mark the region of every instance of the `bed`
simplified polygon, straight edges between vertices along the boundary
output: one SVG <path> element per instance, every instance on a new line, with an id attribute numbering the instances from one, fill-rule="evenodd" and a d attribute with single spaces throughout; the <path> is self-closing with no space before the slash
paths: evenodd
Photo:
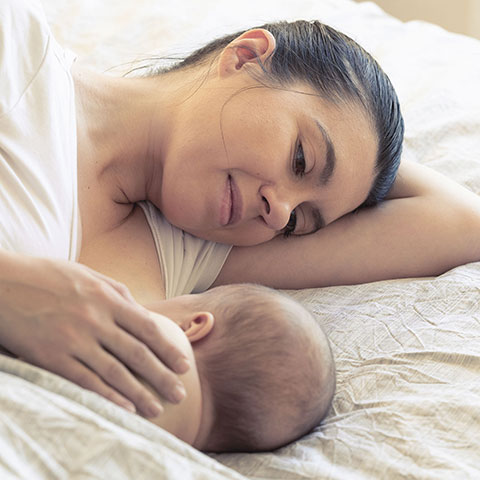
<path id="1" fill-rule="evenodd" d="M 271 453 L 204 455 L 150 423 L 57 376 L 0 354 L 0 479 L 85 479 L 89 478 L 128 479 L 318 479 L 480 479 L 480 262 L 455 268 L 436 278 L 418 278 L 288 292 L 311 308 L 331 339 L 337 367 L 337 390 L 330 412 L 322 426 L 298 441 Z M 430 166 L 480 194 L 480 41 L 447 32 L 434 25 L 421 22 L 400 23 L 372 3 L 357 3 L 352 0 L 297 0 L 293 2 L 212 0 L 167 2 L 158 0 L 41 0 L 56 38 L 94 68 L 119 75 L 144 59 L 154 56 L 179 56 L 219 35 L 276 19 L 317 18 L 349 34 L 377 58 L 391 78 L 399 95 L 406 123 L 404 157 Z"/>

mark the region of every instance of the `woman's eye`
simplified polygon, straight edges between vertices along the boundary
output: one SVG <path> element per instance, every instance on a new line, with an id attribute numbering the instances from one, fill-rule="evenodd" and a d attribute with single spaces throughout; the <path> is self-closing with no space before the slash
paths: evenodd
<path id="1" fill-rule="evenodd" d="M 295 175 L 298 176 L 303 176 L 305 173 L 306 168 L 306 164 L 302 145 L 299 143 L 295 153 L 295 156 L 293 164 L 293 170 Z"/>
<path id="2" fill-rule="evenodd" d="M 295 210 L 293 210 L 290 216 L 289 220 L 287 224 L 284 228 L 283 231 L 283 235 L 285 238 L 287 237 L 295 231 L 297 221 L 296 214 Z"/>

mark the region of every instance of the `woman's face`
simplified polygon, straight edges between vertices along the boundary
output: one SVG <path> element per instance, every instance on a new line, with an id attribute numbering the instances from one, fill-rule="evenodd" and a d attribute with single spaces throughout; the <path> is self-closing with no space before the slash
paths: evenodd
<path id="1" fill-rule="evenodd" d="M 358 207 L 366 198 L 373 183 L 377 144 L 375 133 L 360 108 L 353 105 L 335 106 L 315 95 L 311 89 L 301 85 L 293 87 L 287 91 L 259 86 L 246 72 L 226 78 L 215 79 L 187 100 L 172 123 L 169 139 L 163 150 L 163 170 L 159 198 L 153 200 L 171 223 L 199 237 L 224 243 L 244 246 L 262 243 L 286 232 L 295 235 L 308 234 L 330 223 Z"/>

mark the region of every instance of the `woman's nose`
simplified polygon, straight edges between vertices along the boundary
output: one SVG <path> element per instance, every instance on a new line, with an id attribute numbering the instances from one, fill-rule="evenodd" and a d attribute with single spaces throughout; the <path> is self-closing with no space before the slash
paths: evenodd
<path id="1" fill-rule="evenodd" d="M 293 201 L 289 200 L 287 195 L 282 195 L 275 191 L 275 189 L 270 187 L 266 187 L 262 189 L 261 193 L 263 205 L 262 206 L 262 216 L 265 222 L 272 230 L 279 231 L 285 228 L 290 218 L 291 213 L 295 207 L 292 205 Z"/>

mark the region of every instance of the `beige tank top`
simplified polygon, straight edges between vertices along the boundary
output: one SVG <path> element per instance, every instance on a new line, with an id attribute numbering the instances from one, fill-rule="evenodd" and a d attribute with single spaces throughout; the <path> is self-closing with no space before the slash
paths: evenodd
<path id="1" fill-rule="evenodd" d="M 158 209 L 148 202 L 138 202 L 144 212 L 155 242 L 156 249 L 164 280 L 166 299 L 185 294 L 202 292 L 208 289 L 216 279 L 230 251 L 232 246 L 204 240 L 189 234 L 171 225 L 164 217 Z"/>

